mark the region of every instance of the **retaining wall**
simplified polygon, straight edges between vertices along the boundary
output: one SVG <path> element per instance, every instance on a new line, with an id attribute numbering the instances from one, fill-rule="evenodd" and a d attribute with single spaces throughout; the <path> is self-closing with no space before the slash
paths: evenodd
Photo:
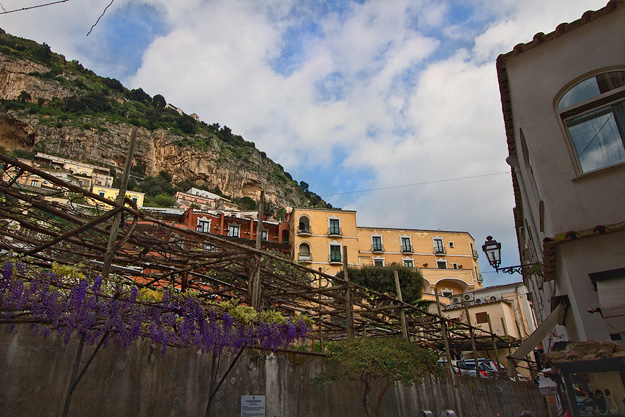
<path id="1" fill-rule="evenodd" d="M 126 350 L 109 347 L 100 350 L 74 392 L 69 416 L 128 416 L 139 417 L 166 416 L 171 417 L 204 416 L 208 399 L 211 355 L 201 354 L 195 350 L 168 348 L 163 356 L 160 348 L 143 341 Z M 355 417 L 364 415 L 361 404 L 362 384 L 331 383 L 319 390 L 310 380 L 324 367 L 324 358 L 318 355 L 290 352 L 267 353 L 253 349 L 245 351 L 230 372 L 214 400 L 211 417 L 240 417 L 240 395 L 266 395 L 266 417 Z M 0 415 L 4 417 L 17 416 L 61 416 L 78 343 L 77 337 L 67 345 L 53 335 L 47 339 L 31 336 L 27 326 L 19 326 L 10 334 L 3 325 L 0 329 Z M 442 409 L 453 409 L 461 417 L 517 417 L 524 410 L 531 410 L 539 417 L 547 416 L 540 393 L 532 382 L 497 381 L 446 374 L 439 378 L 428 378 L 420 384 L 409 387 L 396 386 L 390 389 L 384 399 L 382 415 L 386 417 L 403 417 L 416 416 L 419 409 L 429 409 L 437 415 Z M 234 355 L 228 353 L 222 360 L 220 378 Z M 85 346 L 82 357 L 82 366 L 95 347 Z"/>

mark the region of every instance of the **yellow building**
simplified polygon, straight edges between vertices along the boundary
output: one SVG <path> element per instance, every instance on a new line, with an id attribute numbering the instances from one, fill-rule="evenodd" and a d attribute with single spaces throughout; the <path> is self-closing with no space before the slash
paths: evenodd
<path id="1" fill-rule="evenodd" d="M 310 267 L 329 274 L 335 274 L 342 269 L 343 246 L 347 248 L 347 258 L 350 265 L 354 265 L 358 258 L 358 235 L 355 211 L 319 209 L 301 209 L 295 208 L 291 214 L 290 220 L 291 224 L 291 232 L 295 261 L 305 264 Z"/>
<path id="2" fill-rule="evenodd" d="M 110 200 L 116 200 L 119 193 L 119 189 L 104 186 L 94 185 L 92 189 L 93 193 Z M 140 192 L 132 191 L 126 191 L 126 196 L 132 200 L 139 208 L 143 206 L 144 198 L 145 194 Z M 93 205 L 98 205 L 95 201 L 89 199 L 89 203 Z"/>
<path id="3" fill-rule="evenodd" d="M 357 227 L 356 211 L 324 209 L 294 208 L 290 217 L 293 254 L 293 260 L 329 274 L 335 274 L 342 269 L 343 246 L 347 248 L 347 262 L 350 267 L 359 267 L 365 265 L 377 265 L 384 266 L 396 264 L 420 269 L 425 279 L 423 299 L 434 299 L 435 291 L 445 297 L 481 288 L 482 283 L 473 236 L 466 232 L 363 227 Z"/>

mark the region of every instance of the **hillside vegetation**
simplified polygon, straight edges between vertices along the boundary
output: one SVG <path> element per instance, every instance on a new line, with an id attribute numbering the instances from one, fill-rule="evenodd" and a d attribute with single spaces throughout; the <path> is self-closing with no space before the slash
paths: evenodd
<path id="1" fill-rule="evenodd" d="M 141 129 L 143 140 L 139 142 L 133 170 L 156 178 L 163 171 L 177 183 L 191 183 L 236 199 L 247 197 L 254 199 L 263 188 L 276 205 L 316 206 L 323 207 L 329 206 L 303 182 L 297 183 L 283 167 L 272 161 L 251 142 L 236 134 L 229 127 L 214 123 L 208 124 L 168 104 L 162 95 L 151 96 L 141 89 L 127 89 L 118 80 L 99 76 L 76 61 L 68 61 L 61 55 L 52 52 L 49 46 L 0 32 L 0 68 L 6 74 L 0 77 L 0 91 L 4 91 L 0 98 L 0 144 L 6 151 L 19 149 L 31 152 L 44 152 L 85 162 L 113 166 L 122 166 L 124 154 L 120 138 L 134 126 Z M 198 169 L 192 168 L 194 160 L 201 160 L 206 166 Z M 89 146 L 102 148 L 97 151 L 89 150 Z"/>

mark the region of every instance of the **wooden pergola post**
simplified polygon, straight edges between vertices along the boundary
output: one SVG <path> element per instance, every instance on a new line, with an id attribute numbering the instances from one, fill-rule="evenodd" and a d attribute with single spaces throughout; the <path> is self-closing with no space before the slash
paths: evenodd
<path id="1" fill-rule="evenodd" d="M 399 311 L 403 338 L 407 340 L 409 339 L 405 313 L 405 308 L 402 306 Z M 403 303 L 403 300 L 399 278 L 398 270 L 394 270 L 394 275 L 395 283 L 396 287 L 397 297 L 400 302 Z"/>
<path id="2" fill-rule="evenodd" d="M 479 379 L 480 375 L 478 371 L 477 372 L 478 355 L 475 343 L 475 339 L 474 334 L 473 327 L 471 323 L 471 320 L 468 308 L 468 307 L 465 303 L 464 307 L 467 320 L 467 324 L 469 325 L 469 329 L 470 335 L 473 354 L 474 359 L 476 366 L 476 375 Z"/>
<path id="3" fill-rule="evenodd" d="M 494 336 L 490 315 L 488 315 L 488 320 L 489 330 L 492 336 L 492 341 L 494 352 L 497 369 L 496 371 L 499 372 L 500 365 L 497 348 L 495 334 Z"/>
<path id="4" fill-rule="evenodd" d="M 137 135 L 137 128 L 134 126 L 131 136 L 128 151 L 118 195 L 116 201 L 116 207 L 124 207 L 125 197 L 133 156 L 135 151 Z M 114 254 L 115 245 L 120 226 L 122 216 L 122 212 L 120 211 L 115 214 L 107 244 L 107 247 L 104 259 L 102 271 L 102 278 L 104 279 L 108 278 Z"/>
<path id="5" fill-rule="evenodd" d="M 347 260 L 347 247 L 343 245 L 343 258 L 342 260 L 343 264 L 344 278 L 347 283 L 347 286 L 345 290 L 345 306 L 346 314 L 345 312 L 346 319 L 347 337 L 352 340 L 355 336 L 354 323 L 353 311 L 353 307 L 351 295 L 351 289 L 349 285 L 348 258 Z"/>
<path id="6" fill-rule="evenodd" d="M 451 357 L 448 339 L 447 334 L 447 326 L 446 321 L 442 314 L 442 311 L 440 303 L 438 291 L 435 289 L 435 294 L 437 307 L 438 311 L 438 315 L 441 321 L 441 331 L 444 343 L 445 350 L 447 359 L 447 365 L 449 369 L 453 372 L 451 364 L 452 359 Z"/>
<path id="7" fill-rule="evenodd" d="M 260 255 L 256 255 L 256 265 L 252 274 L 250 286 L 250 294 L 251 306 L 257 310 L 260 310 L 261 288 L 260 265 L 261 259 Z M 261 190 L 258 215 L 258 226 L 256 232 L 256 240 L 255 245 L 256 249 L 261 249 L 262 245 L 263 218 L 264 214 L 264 190 Z"/>

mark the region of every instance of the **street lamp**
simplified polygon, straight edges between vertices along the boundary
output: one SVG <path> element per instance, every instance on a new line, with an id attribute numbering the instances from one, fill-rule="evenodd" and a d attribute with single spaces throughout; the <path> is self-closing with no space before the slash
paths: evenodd
<path id="1" fill-rule="evenodd" d="M 485 253 L 490 265 L 495 269 L 497 273 L 500 271 L 504 273 L 512 274 L 517 273 L 521 274 L 528 273 L 542 275 L 542 265 L 539 263 L 535 263 L 499 268 L 501 261 L 501 244 L 492 238 L 492 236 L 487 236 L 487 239 L 482 248 Z"/>

